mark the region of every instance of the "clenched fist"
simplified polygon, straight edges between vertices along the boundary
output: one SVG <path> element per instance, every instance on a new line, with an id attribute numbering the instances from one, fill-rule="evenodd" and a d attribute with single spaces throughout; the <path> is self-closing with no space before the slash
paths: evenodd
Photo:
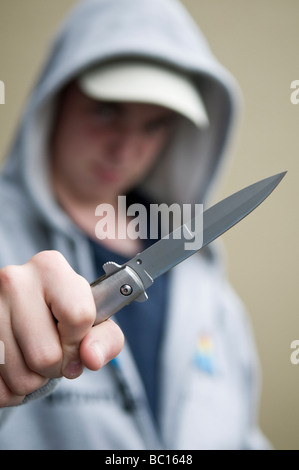
<path id="1" fill-rule="evenodd" d="M 62 255 L 55 251 L 45 251 L 35 255 L 27 264 L 20 266 L 7 266 L 0 270 L 0 340 L 5 344 L 5 364 L 0 364 L 0 407 L 12 406 L 21 403 L 25 396 L 44 385 L 49 379 L 64 376 L 70 379 L 78 377 L 86 367 L 92 370 L 98 370 L 119 353 L 122 348 L 124 339 L 121 330 L 113 321 L 109 320 L 93 327 L 96 315 L 95 305 L 89 283 L 83 278 L 74 272 Z"/>

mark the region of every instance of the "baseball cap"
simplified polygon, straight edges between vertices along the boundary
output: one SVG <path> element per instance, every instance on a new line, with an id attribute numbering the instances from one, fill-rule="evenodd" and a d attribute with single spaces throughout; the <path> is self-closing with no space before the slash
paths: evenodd
<path id="1" fill-rule="evenodd" d="M 148 103 L 154 104 L 166 107 L 177 112 L 193 122 L 197 127 L 207 127 L 209 122 L 206 110 L 203 101 L 197 88 L 191 79 L 185 74 L 156 63 L 137 61 L 117 61 L 98 66 L 88 70 L 80 76 L 78 82 L 81 89 L 86 95 L 99 100 L 120 101 Z"/>

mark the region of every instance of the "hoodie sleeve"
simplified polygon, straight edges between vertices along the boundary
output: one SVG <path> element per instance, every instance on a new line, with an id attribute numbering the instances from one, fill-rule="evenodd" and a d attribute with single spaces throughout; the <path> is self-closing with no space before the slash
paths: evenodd
<path id="1" fill-rule="evenodd" d="M 39 399 L 44 397 L 50 394 L 55 390 L 59 383 L 60 383 L 61 379 L 50 379 L 47 383 L 47 384 L 28 395 L 27 395 L 19 406 L 21 406 L 36 399 Z M 0 410 L 0 429 L 6 421 L 9 418 L 13 411 L 15 407 L 6 407 L 1 409 Z"/>

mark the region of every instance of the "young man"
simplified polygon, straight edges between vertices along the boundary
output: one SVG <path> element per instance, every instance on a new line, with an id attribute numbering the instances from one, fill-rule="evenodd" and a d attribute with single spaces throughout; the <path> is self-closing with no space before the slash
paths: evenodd
<path id="1" fill-rule="evenodd" d="M 133 303 L 114 316 L 117 323 L 110 320 L 94 327 L 95 307 L 89 283 L 102 274 L 102 266 L 107 260 L 122 263 L 154 241 L 119 237 L 99 239 L 95 233 L 97 205 L 110 204 L 115 210 L 115 221 L 122 234 L 126 231 L 130 218 L 117 218 L 117 197 L 125 194 L 130 202 L 191 204 L 204 202 L 223 160 L 234 121 L 237 89 L 230 75 L 217 63 L 193 22 L 177 2 L 168 0 L 86 0 L 76 8 L 65 23 L 53 46 L 43 73 L 30 99 L 16 140 L 5 165 L 0 182 L 0 196 L 5 212 L 1 214 L 0 235 L 1 245 L 0 338 L 5 346 L 5 364 L 0 365 L 0 391 L 1 415 L 0 446 L 4 449 L 102 449 L 219 448 L 232 449 L 260 448 L 266 445 L 256 422 L 258 390 L 255 350 L 248 321 L 241 305 L 224 278 L 216 250 L 212 247 L 201 251 L 155 282 L 145 303 Z"/>

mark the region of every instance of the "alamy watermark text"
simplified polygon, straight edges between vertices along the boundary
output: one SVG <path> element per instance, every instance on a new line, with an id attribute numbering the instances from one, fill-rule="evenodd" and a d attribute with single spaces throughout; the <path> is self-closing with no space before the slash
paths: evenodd
<path id="1" fill-rule="evenodd" d="M 299 102 L 299 80 L 293 80 L 291 83 L 290 88 L 294 90 L 294 91 L 291 92 L 290 99 L 292 104 L 298 104 Z"/>
<path id="2" fill-rule="evenodd" d="M 299 340 L 293 340 L 290 346 L 293 351 L 290 356 L 290 360 L 293 365 L 295 365 L 299 364 Z"/>
<path id="3" fill-rule="evenodd" d="M 127 207 L 126 196 L 118 196 L 118 202 L 116 210 L 113 205 L 106 203 L 97 205 L 95 215 L 100 218 L 95 227 L 95 234 L 98 239 L 123 239 L 128 238 L 133 240 L 138 239 L 157 239 L 161 237 L 167 238 L 172 231 L 174 239 L 185 239 L 184 249 L 189 250 L 198 250 L 202 247 L 203 239 L 203 204 L 185 204 L 181 205 L 174 203 L 169 206 L 165 203 L 159 204 L 151 204 L 147 207 L 139 203 L 132 204 Z"/>
<path id="4" fill-rule="evenodd" d="M 5 104 L 5 86 L 3 81 L 1 79 L 0 81 L 0 104 Z"/>

